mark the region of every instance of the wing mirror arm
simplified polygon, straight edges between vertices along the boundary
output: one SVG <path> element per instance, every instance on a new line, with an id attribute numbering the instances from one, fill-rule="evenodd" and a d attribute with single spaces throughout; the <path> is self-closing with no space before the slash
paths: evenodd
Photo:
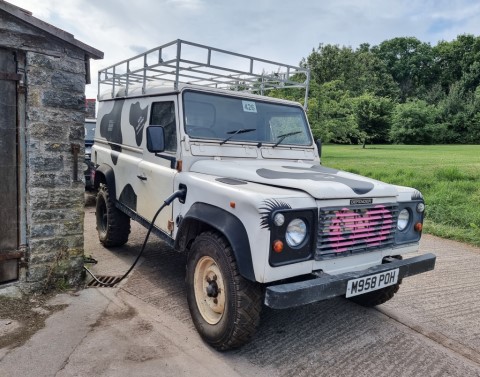
<path id="1" fill-rule="evenodd" d="M 315 142 L 316 145 L 318 150 L 319 158 L 321 158 L 322 154 L 322 141 L 321 139 L 317 139 Z"/>

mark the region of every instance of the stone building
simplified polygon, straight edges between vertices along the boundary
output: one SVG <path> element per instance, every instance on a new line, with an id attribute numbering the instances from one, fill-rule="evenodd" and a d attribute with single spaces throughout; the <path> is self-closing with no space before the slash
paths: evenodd
<path id="1" fill-rule="evenodd" d="M 84 149 L 85 85 L 90 82 L 89 60 L 103 58 L 103 53 L 75 39 L 73 35 L 33 17 L 31 13 L 4 1 L 0 0 L 0 218 L 0 293 L 7 294 L 22 291 L 36 291 L 56 285 L 70 285 L 78 283 L 82 279 L 83 255 L 83 221 L 84 187 L 82 172 Z"/>
<path id="2" fill-rule="evenodd" d="M 92 119 L 96 118 L 96 99 L 86 99 L 85 105 L 86 111 L 85 117 L 88 118 Z"/>

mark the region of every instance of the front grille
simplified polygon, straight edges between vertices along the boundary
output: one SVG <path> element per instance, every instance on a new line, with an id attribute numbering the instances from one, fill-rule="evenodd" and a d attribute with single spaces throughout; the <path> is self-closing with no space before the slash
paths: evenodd
<path id="1" fill-rule="evenodd" d="M 367 252 L 376 249 L 385 247 L 393 244 L 395 235 L 398 213 L 398 207 L 396 204 L 386 203 L 388 204 L 364 205 L 319 209 L 319 220 L 317 244 L 315 259 L 319 260 L 332 257 L 349 255 L 355 253 Z"/>

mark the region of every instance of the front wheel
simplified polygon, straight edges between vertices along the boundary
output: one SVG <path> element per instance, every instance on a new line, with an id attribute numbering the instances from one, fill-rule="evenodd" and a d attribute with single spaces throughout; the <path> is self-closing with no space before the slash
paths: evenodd
<path id="1" fill-rule="evenodd" d="M 225 238 L 214 232 L 205 232 L 198 236 L 193 243 L 187 264 L 187 298 L 191 315 L 196 328 L 204 340 L 218 350 L 225 350 L 238 347 L 249 341 L 254 334 L 258 326 L 262 304 L 262 295 L 260 287 L 256 283 L 246 280 L 239 274 L 232 250 Z"/>
<path id="2" fill-rule="evenodd" d="M 394 294 L 398 292 L 400 285 L 402 281 L 400 279 L 397 284 L 390 286 L 374 291 L 354 297 L 348 298 L 352 301 L 362 306 L 367 307 L 371 307 L 379 305 L 384 303 L 388 301 L 394 297 Z"/>

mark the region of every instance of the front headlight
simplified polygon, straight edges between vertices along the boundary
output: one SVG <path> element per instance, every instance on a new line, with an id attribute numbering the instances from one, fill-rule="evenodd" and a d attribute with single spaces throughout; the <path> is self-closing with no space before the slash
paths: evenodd
<path id="1" fill-rule="evenodd" d="M 401 231 L 405 230 L 409 223 L 410 217 L 410 212 L 406 209 L 402 209 L 399 214 L 398 217 L 397 224 L 397 228 L 400 232 Z"/>
<path id="2" fill-rule="evenodd" d="M 274 267 L 301 262 L 311 259 L 315 251 L 318 212 L 318 208 L 295 209 L 285 208 L 284 207 L 267 214 L 268 218 L 264 219 L 270 231 L 270 239 L 269 262 L 270 266 Z"/>
<path id="3" fill-rule="evenodd" d="M 296 218 L 289 223 L 286 230 L 285 238 L 288 245 L 293 248 L 297 247 L 303 243 L 307 236 L 307 227 L 306 223 L 302 219 Z"/>

